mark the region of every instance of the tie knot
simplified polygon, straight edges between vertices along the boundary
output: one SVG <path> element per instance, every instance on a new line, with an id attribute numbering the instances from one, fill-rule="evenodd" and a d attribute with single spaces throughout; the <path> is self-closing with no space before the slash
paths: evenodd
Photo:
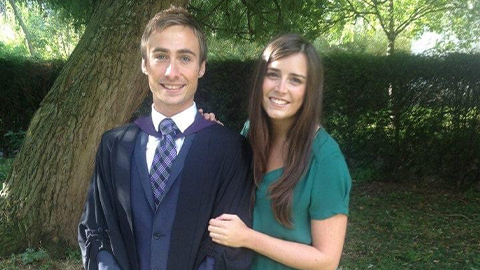
<path id="1" fill-rule="evenodd" d="M 161 121 L 159 125 L 159 129 L 163 136 L 164 135 L 168 135 L 175 136 L 179 131 L 173 120 L 170 118 L 165 118 L 165 119 Z"/>

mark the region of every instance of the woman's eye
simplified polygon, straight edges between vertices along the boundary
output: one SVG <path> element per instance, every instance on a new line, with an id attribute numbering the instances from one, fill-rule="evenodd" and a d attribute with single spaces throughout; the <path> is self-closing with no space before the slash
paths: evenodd
<path id="1" fill-rule="evenodd" d="M 267 72 L 266 76 L 270 78 L 278 78 L 278 74 L 274 72 Z"/>
<path id="2" fill-rule="evenodd" d="M 291 78 L 291 81 L 296 84 L 300 84 L 303 82 L 299 79 L 294 77 L 295 78 Z"/>

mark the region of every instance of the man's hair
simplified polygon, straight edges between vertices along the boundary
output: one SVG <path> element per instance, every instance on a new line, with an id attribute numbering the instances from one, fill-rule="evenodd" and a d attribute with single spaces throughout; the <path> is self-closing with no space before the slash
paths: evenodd
<path id="1" fill-rule="evenodd" d="M 158 13 L 150 20 L 146 26 L 143 34 L 141 40 L 141 44 L 140 48 L 143 59 L 147 60 L 147 49 L 146 49 L 149 38 L 154 31 L 161 31 L 170 26 L 175 26 L 177 25 L 189 27 L 193 32 L 197 38 L 199 43 L 200 56 L 200 63 L 202 63 L 206 60 L 207 52 L 207 46 L 205 37 L 199 25 L 194 18 L 186 9 L 181 7 L 177 7 L 172 5 L 169 9 L 164 10 Z"/>

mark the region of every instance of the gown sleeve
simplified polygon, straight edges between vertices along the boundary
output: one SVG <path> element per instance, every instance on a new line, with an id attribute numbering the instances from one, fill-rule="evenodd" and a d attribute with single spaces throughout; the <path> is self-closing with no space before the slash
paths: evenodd
<path id="1" fill-rule="evenodd" d="M 105 139 L 104 135 L 96 155 L 94 172 L 91 181 L 88 191 L 85 206 L 78 228 L 78 242 L 81 250 L 83 265 L 86 270 L 99 270 L 97 254 L 101 251 L 105 251 L 110 255 L 110 259 L 114 260 L 108 234 L 109 230 L 107 225 L 105 213 L 109 211 L 105 209 L 112 209 L 110 197 L 105 181 L 108 175 L 105 169 L 105 156 L 108 149 Z"/>
<path id="2" fill-rule="evenodd" d="M 225 213 L 235 214 L 241 218 L 247 226 L 251 227 L 252 223 L 252 218 L 250 204 L 250 199 L 253 188 L 253 182 L 250 177 L 251 151 L 248 143 L 245 138 L 241 138 L 240 144 L 228 145 L 230 153 L 223 162 L 221 172 L 221 177 L 223 181 L 217 192 L 217 197 L 211 218 L 215 218 Z M 253 252 L 245 248 L 234 248 L 228 247 L 214 243 L 209 236 L 202 243 L 198 258 L 202 260 L 207 257 L 214 258 L 214 270 L 245 270 L 250 269 L 250 265 L 253 257 Z"/>

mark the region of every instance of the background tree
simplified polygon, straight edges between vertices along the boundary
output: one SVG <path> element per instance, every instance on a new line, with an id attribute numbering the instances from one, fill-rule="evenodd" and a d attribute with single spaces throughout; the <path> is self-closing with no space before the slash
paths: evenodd
<path id="1" fill-rule="evenodd" d="M 33 39 L 29 29 L 25 23 L 23 19 L 23 17 L 19 8 L 14 0 L 8 0 L 8 2 L 12 8 L 14 15 L 16 20 L 20 26 L 25 36 L 25 40 L 29 51 L 32 57 L 36 55 L 35 49 L 32 43 Z M 5 10 L 6 6 L 5 0 L 3 0 L 0 4 Z"/>
<path id="2" fill-rule="evenodd" d="M 1 48 L 0 49 L 2 54 L 14 54 L 28 56 L 32 56 L 25 41 L 25 36 L 24 32 L 17 22 L 17 15 L 21 16 L 23 24 L 28 31 L 28 44 L 34 49 L 35 57 L 43 59 L 65 59 L 70 55 L 84 30 L 84 25 L 74 25 L 72 20 L 66 17 L 64 13 L 56 10 L 45 3 L 39 3 L 33 0 L 26 0 L 22 1 L 16 1 L 15 13 L 11 5 L 4 1 L 2 6 L 0 1 L 0 11 L 3 15 L 0 21 L 5 30 L 0 39 Z"/>
<path id="3" fill-rule="evenodd" d="M 323 0 L 293 1 L 287 0 L 264 0 L 258 1 L 236 0 L 232 1 L 224 0 L 208 1 L 192 0 L 188 6 L 192 13 L 195 14 L 199 22 L 203 24 L 210 34 L 224 38 L 233 38 L 264 42 L 276 35 L 286 32 L 297 32 L 302 34 L 306 37 L 312 39 L 318 36 L 318 22 L 322 20 L 322 13 L 321 4 L 327 1 Z"/>
<path id="4" fill-rule="evenodd" d="M 440 30 L 443 32 L 462 33 L 463 37 L 470 36 L 470 43 L 474 40 L 480 40 L 475 35 L 480 28 L 477 23 L 478 19 L 475 15 L 480 10 L 480 6 L 477 1 L 469 0 L 378 0 L 339 0 L 339 1 L 327 1 L 324 6 L 325 11 L 324 15 L 326 19 L 322 24 L 322 31 L 342 32 L 346 26 L 354 24 L 360 24 L 375 29 L 379 29 L 384 33 L 388 40 L 387 55 L 392 55 L 395 51 L 395 43 L 400 35 L 413 37 L 427 30 Z M 465 29 L 476 29 L 476 31 L 465 32 Z M 438 29 L 441 24 L 443 29 Z M 448 25 L 443 22 L 449 22 Z"/>
<path id="5" fill-rule="evenodd" d="M 126 122 L 141 103 L 148 90 L 144 77 L 134 63 L 140 65 L 139 42 L 146 22 L 157 12 L 171 4 L 185 5 L 188 1 L 150 1 L 104 0 L 99 2 L 89 18 L 85 32 L 49 93 L 42 102 L 31 122 L 22 148 L 16 157 L 11 173 L 3 187 L 0 197 L 0 253 L 4 256 L 29 246 L 35 246 L 40 243 L 67 241 L 73 245 L 76 241 L 76 229 L 94 163 L 94 154 L 103 131 Z M 71 4 L 78 3 L 74 1 L 66 2 Z"/>
<path id="6" fill-rule="evenodd" d="M 360 33 L 364 36 L 374 37 L 380 31 L 387 39 L 386 53 L 392 55 L 395 51 L 395 45 L 400 37 L 411 39 L 417 37 L 426 31 L 435 31 L 452 35 L 461 38 L 465 48 L 480 41 L 480 1 L 468 0 L 345 0 L 334 1 L 318 0 L 298 1 L 278 0 L 272 1 L 218 0 L 210 1 L 192 0 L 189 5 L 190 9 L 205 26 L 213 36 L 224 38 L 232 38 L 263 42 L 282 32 L 294 32 L 299 33 L 311 40 L 323 38 L 332 44 L 349 42 Z"/>

